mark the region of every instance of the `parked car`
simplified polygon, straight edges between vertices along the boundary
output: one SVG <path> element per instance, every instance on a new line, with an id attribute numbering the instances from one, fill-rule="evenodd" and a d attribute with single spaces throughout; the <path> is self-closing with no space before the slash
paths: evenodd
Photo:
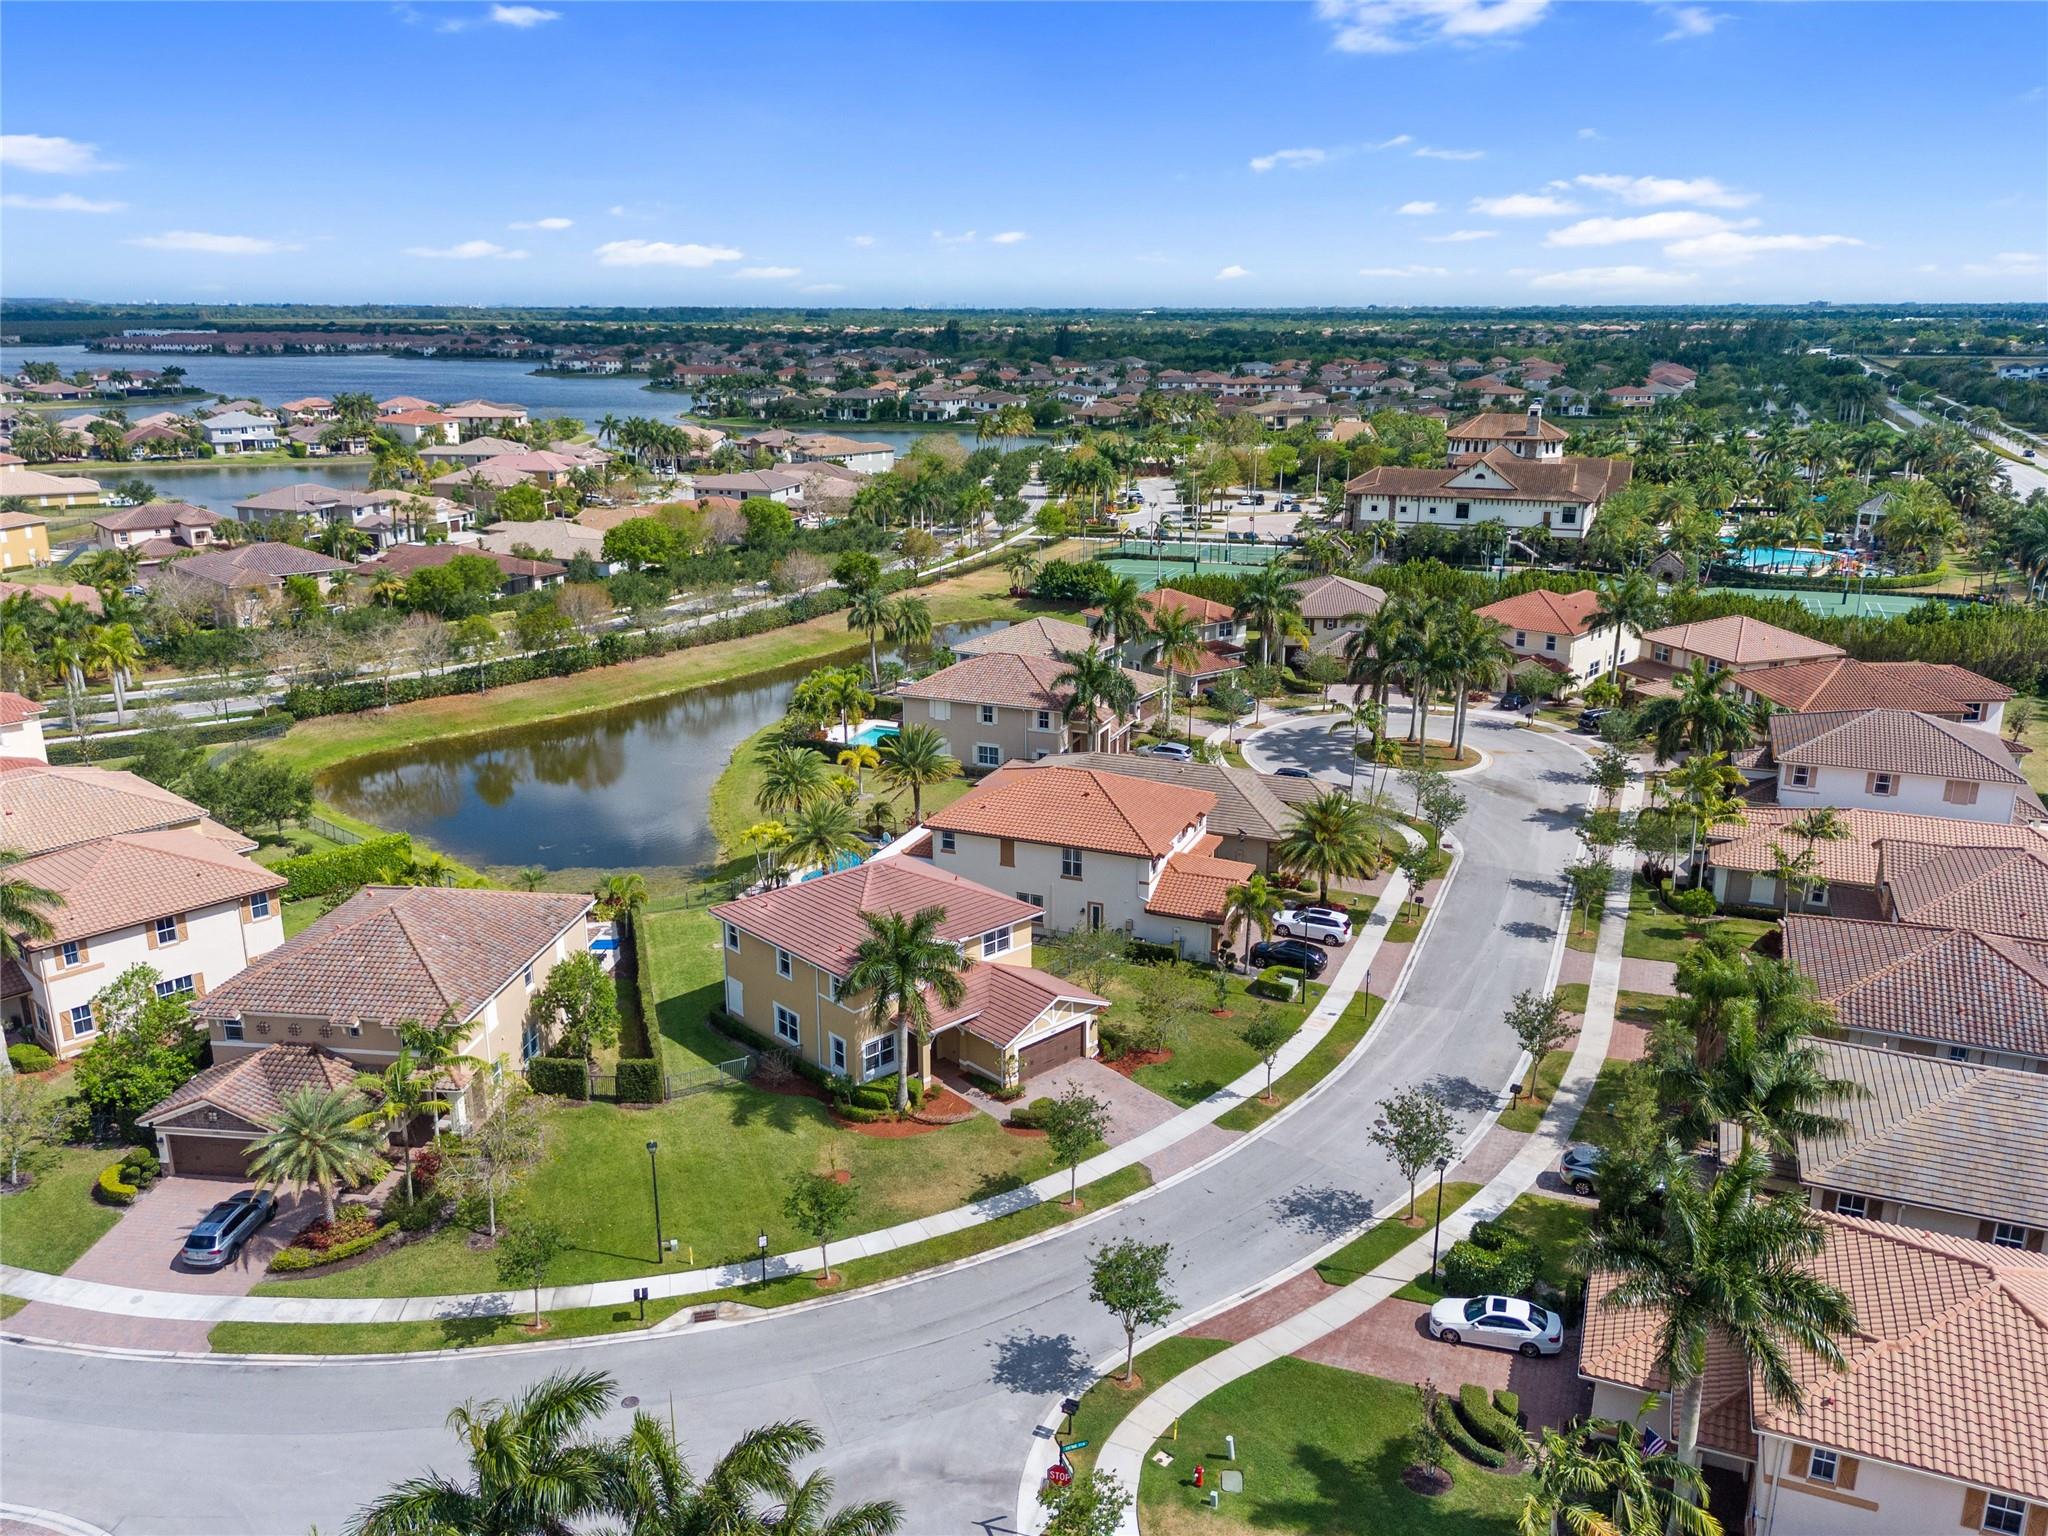
<path id="1" fill-rule="evenodd" d="M 1577 718 L 1576 729 L 1583 732 L 1597 733 L 1601 723 L 1612 711 L 1604 708 L 1583 709 Z"/>
<path id="2" fill-rule="evenodd" d="M 1289 938 L 1275 941 L 1264 941 L 1254 944 L 1247 956 L 1252 967 L 1282 966 L 1306 970 L 1311 979 L 1319 977 L 1328 966 L 1328 956 L 1324 950 L 1306 940 Z"/>
<path id="3" fill-rule="evenodd" d="M 1235 504 L 1240 507 L 1251 507 L 1259 504 L 1258 500 L 1251 495 L 1247 494 L 1239 497 Z"/>
<path id="4" fill-rule="evenodd" d="M 250 1237 L 271 1219 L 275 1211 L 275 1196 L 269 1191 L 244 1190 L 213 1206 L 186 1237 L 180 1256 L 186 1266 L 198 1269 L 218 1269 L 228 1264 Z"/>
<path id="5" fill-rule="evenodd" d="M 1489 1347 L 1514 1350 L 1527 1357 L 1559 1354 L 1563 1348 L 1561 1317 L 1527 1300 L 1500 1296 L 1486 1296 L 1471 1298 L 1446 1297 L 1432 1306 L 1427 1323 L 1431 1336 L 1454 1345 L 1466 1340 Z"/>
<path id="6" fill-rule="evenodd" d="M 1585 1197 L 1594 1195 L 1597 1176 L 1602 1157 L 1602 1150 L 1598 1145 L 1579 1143 L 1568 1146 L 1562 1156 L 1560 1164 L 1560 1177 L 1575 1194 Z"/>
<path id="7" fill-rule="evenodd" d="M 1347 943 L 1351 937 L 1351 920 L 1348 912 L 1339 908 L 1318 906 L 1283 909 L 1276 917 L 1275 930 L 1281 937 L 1314 939 L 1331 946 Z"/>
<path id="8" fill-rule="evenodd" d="M 1297 779 L 1310 779 L 1315 776 L 1309 771 L 1303 768 L 1290 766 L 1278 768 L 1273 771 L 1275 776 L 1286 777 Z"/>
<path id="9" fill-rule="evenodd" d="M 1526 699 L 1518 692 L 1511 691 L 1504 694 L 1500 701 L 1500 707 L 1504 710 L 1519 710 L 1525 707 Z"/>
<path id="10" fill-rule="evenodd" d="M 1141 754 L 1181 762 L 1192 762 L 1195 758 L 1194 750 L 1189 745 L 1179 742 L 1161 742 L 1138 750 Z"/>

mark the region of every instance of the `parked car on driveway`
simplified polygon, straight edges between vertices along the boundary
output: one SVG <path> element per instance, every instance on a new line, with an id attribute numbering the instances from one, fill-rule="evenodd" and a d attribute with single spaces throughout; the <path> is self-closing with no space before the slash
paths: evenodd
<path id="1" fill-rule="evenodd" d="M 1348 911 L 1339 908 L 1319 906 L 1282 909 L 1276 916 L 1274 927 L 1281 937 L 1314 939 L 1331 946 L 1347 944 L 1351 937 L 1351 921 Z"/>
<path id="2" fill-rule="evenodd" d="M 1560 1354 L 1563 1346 L 1561 1317 L 1527 1300 L 1500 1296 L 1483 1296 L 1472 1298 L 1447 1297 L 1433 1304 L 1427 1324 L 1431 1336 L 1452 1345 L 1468 1341 L 1489 1347 L 1514 1350 L 1526 1357 Z"/>
<path id="3" fill-rule="evenodd" d="M 1576 729 L 1583 732 L 1597 733 L 1603 720 L 1612 712 L 1608 709 L 1598 708 L 1589 708 L 1581 711 L 1576 722 Z"/>
<path id="4" fill-rule="evenodd" d="M 1328 966 L 1328 956 L 1324 950 L 1307 941 L 1299 939 L 1283 939 L 1275 941 L 1264 941 L 1254 944 L 1247 958 L 1256 969 L 1276 965 L 1306 970 L 1311 979 L 1319 977 Z"/>
<path id="5" fill-rule="evenodd" d="M 1560 1161 L 1560 1177 L 1573 1192 L 1583 1197 L 1595 1195 L 1597 1177 L 1602 1157 L 1602 1149 L 1597 1145 L 1580 1143 L 1568 1146 Z"/>
<path id="6" fill-rule="evenodd" d="M 228 1264 L 250 1237 L 271 1219 L 275 1211 L 275 1196 L 269 1191 L 244 1190 L 213 1206 L 186 1237 L 179 1257 L 189 1267 L 199 1269 L 218 1269 Z"/>
<path id="7" fill-rule="evenodd" d="M 1184 743 L 1172 742 L 1162 742 L 1140 750 L 1146 755 L 1182 762 L 1192 762 L 1195 755 L 1193 749 Z"/>

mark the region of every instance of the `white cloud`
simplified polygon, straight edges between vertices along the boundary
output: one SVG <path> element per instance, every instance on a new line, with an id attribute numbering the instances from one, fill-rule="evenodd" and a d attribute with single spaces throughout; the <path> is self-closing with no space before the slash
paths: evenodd
<path id="1" fill-rule="evenodd" d="M 1329 159 L 1328 151 L 1318 147 L 1285 148 L 1249 160 L 1250 170 L 1263 174 L 1279 167 L 1299 169 L 1324 163 Z"/>
<path id="2" fill-rule="evenodd" d="M 740 260 L 744 254 L 736 248 L 701 244 L 629 239 L 603 243 L 594 252 L 600 263 L 609 266 L 669 266 L 689 268 L 707 268 L 719 263 Z"/>
<path id="3" fill-rule="evenodd" d="M 1439 212 L 1439 206 L 1435 201 L 1415 200 L 1404 203 L 1396 210 L 1398 214 L 1406 216 L 1427 216 Z"/>
<path id="4" fill-rule="evenodd" d="M 262 256 L 302 250 L 303 245 L 265 238 L 181 230 L 173 230 L 160 234 L 133 238 L 129 243 L 156 250 L 239 256 Z"/>
<path id="5" fill-rule="evenodd" d="M 1578 205 L 1548 194 L 1512 194 L 1493 198 L 1478 197 L 1471 200 L 1470 211 L 1492 217 L 1511 218 L 1564 216 L 1580 211 Z"/>
<path id="6" fill-rule="evenodd" d="M 1444 234 L 1423 237 L 1431 243 L 1467 243 L 1497 237 L 1498 231 L 1481 229 L 1459 229 Z"/>
<path id="7" fill-rule="evenodd" d="M 574 221 L 566 217 L 552 216 L 528 221 L 518 221 L 510 223 L 507 228 L 517 231 L 531 230 L 546 231 L 560 231 L 572 227 Z"/>
<path id="8" fill-rule="evenodd" d="M 802 285 L 798 289 L 799 293 L 814 295 L 824 295 L 837 293 L 845 291 L 845 285 L 831 282 L 820 282 Z"/>
<path id="9" fill-rule="evenodd" d="M 1598 140 L 1601 136 L 1597 130 L 1590 127 L 1583 127 L 1577 130 L 1576 137 L 1583 141 Z"/>
<path id="10" fill-rule="evenodd" d="M 1755 220 L 1732 222 L 1717 215 L 1691 210 L 1675 210 L 1634 216 L 1603 216 L 1585 219 L 1548 233 L 1545 243 L 1553 247 L 1607 245 L 1638 241 L 1691 239 L 1754 225 Z"/>
<path id="11" fill-rule="evenodd" d="M 1470 44 L 1507 38 L 1534 26 L 1546 13 L 1550 0 L 1318 0 L 1318 15 L 1334 27 L 1332 45 L 1339 51 L 1370 54 L 1398 53 L 1436 43 Z"/>
<path id="12" fill-rule="evenodd" d="M 1724 21 L 1729 19 L 1727 15 L 1710 11 L 1704 5 L 1660 6 L 1660 13 L 1672 23 L 1671 28 L 1659 41 L 1671 42 L 1709 35 Z"/>
<path id="13" fill-rule="evenodd" d="M 1691 179 L 1602 174 L 1576 176 L 1576 185 L 1612 194 L 1624 203 L 1639 206 L 1654 206 L 1678 203 L 1690 203 L 1703 206 L 1731 208 L 1745 206 L 1756 201 L 1756 194 L 1731 190 L 1713 178 L 1703 177 Z"/>
<path id="14" fill-rule="evenodd" d="M 31 134 L 0 134 L 0 165 L 17 170 L 43 174 L 74 175 L 114 170 L 118 167 L 100 159 L 97 146 L 63 137 Z"/>
<path id="15" fill-rule="evenodd" d="M 785 280 L 800 275 L 801 268 L 789 266 L 764 265 L 741 268 L 733 274 L 734 278 L 752 280 Z"/>
<path id="16" fill-rule="evenodd" d="M 529 29 L 561 18 L 559 12 L 523 4 L 492 4 L 487 17 L 493 23 L 522 30 Z"/>
<path id="17" fill-rule="evenodd" d="M 990 243 L 998 245 L 1012 245 L 1022 243 L 1030 238 L 1027 232 L 1016 230 L 1011 230 L 998 233 L 990 237 Z"/>
<path id="18" fill-rule="evenodd" d="M 1448 161 L 1474 161 L 1484 158 L 1486 151 L 1482 149 L 1456 149 L 1422 146 L 1413 151 L 1416 157 Z"/>
<path id="19" fill-rule="evenodd" d="M 1215 280 L 1220 281 L 1228 281 L 1240 279 L 1250 276 L 1249 270 L 1241 265 L 1232 264 L 1224 267 L 1217 272 Z"/>
<path id="20" fill-rule="evenodd" d="M 1967 263 L 1961 268 L 1964 272 L 1975 275 L 2029 274 L 2039 272 L 2048 267 L 2048 258 L 2037 252 L 2000 252 L 1987 261 Z"/>
<path id="21" fill-rule="evenodd" d="M 625 217 L 629 215 L 629 209 L 624 204 L 613 204 L 607 210 L 608 214 L 615 217 Z"/>
<path id="22" fill-rule="evenodd" d="M 1542 273 L 1531 278 L 1530 286 L 1542 289 L 1638 289 L 1683 287 L 1696 281 L 1696 274 L 1648 268 L 1636 265 L 1586 267 Z"/>
<path id="23" fill-rule="evenodd" d="M 876 245 L 876 237 L 871 234 L 856 234 L 849 237 L 849 242 L 856 247 L 866 248 Z"/>
<path id="24" fill-rule="evenodd" d="M 103 214 L 120 211 L 127 206 L 124 202 L 91 200 L 69 192 L 46 196 L 38 196 L 15 193 L 0 195 L 0 206 L 30 210 Z"/>
<path id="25" fill-rule="evenodd" d="M 408 247 L 404 253 L 410 256 L 431 259 L 464 260 L 498 259 L 509 260 L 524 260 L 529 255 L 525 250 L 507 248 L 487 240 L 474 239 L 443 248 L 423 247 Z"/>
<path id="26" fill-rule="evenodd" d="M 961 245 L 974 243 L 978 237 L 976 231 L 970 230 L 950 235 L 941 230 L 934 229 L 931 237 L 934 242 L 946 245 Z"/>
<path id="27" fill-rule="evenodd" d="M 1441 277 L 1449 275 L 1447 268 L 1420 264 L 1411 264 L 1407 266 L 1383 267 L 1369 267 L 1358 269 L 1361 277 L 1393 279 L 1416 277 Z"/>
<path id="28" fill-rule="evenodd" d="M 1400 133 L 1368 146 L 1371 149 L 1377 151 L 1404 146 L 1412 142 L 1412 135 L 1405 133 Z"/>
<path id="29" fill-rule="evenodd" d="M 1806 235 L 1794 234 L 1747 234 L 1730 231 L 1722 231 L 1680 240 L 1665 246 L 1665 253 L 1675 259 L 1731 264 L 1746 261 L 1757 255 L 1773 252 L 1808 252 L 1844 246 L 1860 246 L 1863 242 L 1853 237 L 1839 234 Z"/>

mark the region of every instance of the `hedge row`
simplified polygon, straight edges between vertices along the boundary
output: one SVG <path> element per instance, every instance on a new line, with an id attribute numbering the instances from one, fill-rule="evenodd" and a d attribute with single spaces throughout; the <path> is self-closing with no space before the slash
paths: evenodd
<path id="1" fill-rule="evenodd" d="M 560 1058 L 543 1056 L 529 1059 L 527 1066 L 529 1085 L 537 1093 L 578 1100 L 588 1100 L 589 1082 L 587 1063 L 579 1058 Z"/>
<path id="2" fill-rule="evenodd" d="M 194 743 L 204 746 L 217 745 L 282 735 L 291 722 L 280 713 L 256 715 L 186 727 Z M 46 742 L 48 761 L 55 766 L 75 765 L 123 757 L 133 745 L 133 737 L 112 736 L 89 731 L 84 748 L 75 738 L 51 739 Z"/>
<path id="3" fill-rule="evenodd" d="M 1711 584 L 1717 588 L 1756 588 L 1782 590 L 1790 586 L 1833 592 L 1841 590 L 1839 579 L 1811 579 L 1789 571 L 1771 573 L 1746 567 L 1717 566 L 1711 573 Z M 1888 577 L 1863 577 L 1854 579 L 1853 588 L 1858 593 L 1914 590 L 1939 585 L 1953 573 L 1945 561 L 1930 570 L 1904 573 Z"/>
<path id="4" fill-rule="evenodd" d="M 414 863 L 410 836 L 400 833 L 376 837 L 351 845 L 285 859 L 273 867 L 286 878 L 285 899 L 318 897 L 357 889 L 365 885 L 398 883 Z"/>
<path id="5" fill-rule="evenodd" d="M 388 1222 L 359 1237 L 335 1244 L 323 1251 L 300 1247 L 286 1247 L 277 1251 L 270 1260 L 269 1269 L 270 1273 L 286 1273 L 302 1271 L 330 1264 L 365 1253 L 399 1231 L 398 1222 Z"/>
<path id="6" fill-rule="evenodd" d="M 1464 1458 L 1478 1465 L 1497 1470 L 1505 1465 L 1506 1456 L 1478 1441 L 1466 1426 L 1451 1397 L 1447 1395 L 1438 1397 L 1437 1423 L 1446 1441 Z"/>
<path id="7" fill-rule="evenodd" d="M 658 1103 L 663 1101 L 664 1093 L 662 1063 L 654 1058 L 622 1058 L 616 1062 L 616 1096 L 621 1102 Z"/>
<path id="8" fill-rule="evenodd" d="M 1527 1448 L 1526 1438 L 1513 1418 L 1500 1410 L 1489 1398 L 1486 1389 L 1468 1382 L 1460 1387 L 1457 1397 L 1457 1414 L 1472 1435 L 1490 1449 L 1512 1455 L 1524 1454 Z"/>

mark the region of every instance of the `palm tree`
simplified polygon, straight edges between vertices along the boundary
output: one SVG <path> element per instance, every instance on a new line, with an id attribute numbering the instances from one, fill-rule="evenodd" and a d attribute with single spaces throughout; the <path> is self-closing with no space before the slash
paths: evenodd
<path id="1" fill-rule="evenodd" d="M 387 1133 L 407 1133 L 412 1122 L 423 1113 L 438 1117 L 451 1111 L 451 1102 L 433 1095 L 432 1076 L 409 1050 L 402 1047 L 395 1060 L 380 1074 L 360 1073 L 355 1086 L 375 1098 L 371 1108 L 356 1117 L 355 1124 L 362 1128 Z M 407 1198 L 412 1196 L 411 1154 L 412 1144 L 409 1133 L 401 1142 Z"/>
<path id="2" fill-rule="evenodd" d="M 866 769 L 879 766 L 880 756 L 876 747 L 863 743 L 843 748 L 836 756 L 835 761 L 840 770 L 852 773 L 856 797 L 864 793 L 864 777 Z"/>
<path id="3" fill-rule="evenodd" d="M 837 717 L 840 725 L 840 741 L 852 740 L 851 722 L 855 717 L 864 717 L 874 706 L 875 698 L 862 682 L 856 668 L 842 668 L 821 674 L 814 674 L 814 679 L 819 685 L 819 702 Z"/>
<path id="4" fill-rule="evenodd" d="M 115 697 L 117 725 L 124 725 L 128 687 L 133 673 L 143 660 L 143 650 L 130 623 L 121 622 L 95 627 L 87 636 L 86 662 L 91 671 L 110 676 Z"/>
<path id="5" fill-rule="evenodd" d="M 1598 605 L 1588 619 L 1588 627 L 1594 634 L 1612 628 L 1614 637 L 1609 672 L 1619 669 L 1624 638 L 1641 634 L 1661 621 L 1663 609 L 1655 584 L 1643 571 L 1632 571 L 1619 580 L 1603 580 L 1598 587 Z"/>
<path id="6" fill-rule="evenodd" d="M 595 892 L 599 905 L 605 915 L 614 919 L 625 917 L 629 918 L 645 906 L 649 894 L 645 877 L 634 871 L 606 876 L 599 883 Z"/>
<path id="7" fill-rule="evenodd" d="M 1642 1218 L 1597 1226 L 1585 1244 L 1593 1268 L 1618 1278 L 1601 1305 L 1646 1310 L 1662 1317 L 1658 1352 L 1676 1403 L 1676 1453 L 1683 1462 L 1696 1464 L 1709 1347 L 1733 1348 L 1770 1402 L 1801 1409 L 1804 1397 L 1794 1367 L 1795 1352 L 1810 1353 L 1835 1370 L 1845 1366 L 1837 1339 L 1855 1329 L 1855 1317 L 1847 1297 L 1808 1269 L 1825 1244 L 1824 1232 L 1799 1194 L 1762 1197 L 1771 1166 L 1755 1149 L 1746 1150 L 1710 1182 L 1673 1141 L 1665 1147 L 1669 1165 L 1664 1202 L 1642 1212 Z"/>
<path id="8" fill-rule="evenodd" d="M 1516 659 L 1498 622 L 1469 610 L 1455 613 L 1443 631 L 1444 660 L 1454 683 L 1456 699 L 1451 740 L 1453 757 L 1462 752 L 1468 718 L 1468 694 L 1474 687 L 1491 691 L 1501 680 Z"/>
<path id="9" fill-rule="evenodd" d="M 1166 676 L 1166 734 L 1172 735 L 1176 676 L 1179 671 L 1191 668 L 1198 663 L 1203 653 L 1200 622 L 1180 604 L 1155 603 L 1146 634 L 1152 644 L 1155 660 L 1164 668 Z"/>
<path id="10" fill-rule="evenodd" d="M 1681 1126 L 1684 1134 L 1697 1141 L 1724 1122 L 1736 1124 L 1744 1153 L 1757 1141 L 1776 1154 L 1792 1156 L 1800 1140 L 1828 1136 L 1842 1130 L 1844 1121 L 1827 1107 L 1861 1095 L 1860 1084 L 1831 1074 L 1827 1057 L 1803 1028 L 1789 1027 L 1744 1012 L 1733 1017 L 1719 1057 L 1703 1072 L 1689 1052 L 1675 1055 L 1660 1094 L 1668 1102 L 1688 1106 Z"/>
<path id="11" fill-rule="evenodd" d="M 1299 589 L 1278 566 L 1267 565 L 1241 579 L 1236 613 L 1259 630 L 1261 663 L 1272 665 L 1272 646 L 1276 636 L 1283 637 L 1301 623 L 1301 597 Z"/>
<path id="12" fill-rule="evenodd" d="M 1113 650 L 1142 633 L 1146 624 L 1147 605 L 1142 591 L 1135 579 L 1118 576 L 1105 583 L 1089 623 L 1089 630 L 1099 639 L 1107 636 Z"/>
<path id="13" fill-rule="evenodd" d="M 880 690 L 878 638 L 890 623 L 890 603 L 885 594 L 873 588 L 864 588 L 852 593 L 847 611 L 847 628 L 865 633 L 869 644 L 872 682 L 875 689 Z"/>
<path id="14" fill-rule="evenodd" d="M 1724 752 L 1696 753 L 1683 764 L 1667 772 L 1656 786 L 1661 796 L 1685 810 L 1691 831 L 1687 863 L 1690 867 L 1703 830 L 1724 821 L 1744 821 L 1741 791 L 1745 783 L 1742 774 L 1730 765 Z"/>
<path id="15" fill-rule="evenodd" d="M 1230 888 L 1224 895 L 1222 932 L 1225 946 L 1233 946 L 1240 933 L 1248 930 L 1259 941 L 1270 939 L 1274 920 L 1284 904 L 1263 874 L 1254 874 L 1244 883 Z"/>
<path id="16" fill-rule="evenodd" d="M 1342 791 L 1333 789 L 1298 807 L 1294 822 L 1272 850 L 1284 869 L 1314 875 L 1318 881 L 1320 903 L 1328 903 L 1331 877 L 1367 878 L 1381 866 L 1383 847 L 1377 823 L 1363 804 Z"/>
<path id="17" fill-rule="evenodd" d="M 923 599 L 910 594 L 897 599 L 889 606 L 885 620 L 885 633 L 892 643 L 900 648 L 914 648 L 929 645 L 934 633 L 934 625 L 929 606 Z"/>
<path id="18" fill-rule="evenodd" d="M 610 1513 L 626 1517 L 625 1536 L 874 1536 L 889 1536 L 901 1526 L 901 1508 L 886 1500 L 828 1510 L 833 1480 L 821 1470 L 798 1481 L 793 1464 L 822 1450 L 823 1438 L 803 1420 L 773 1424 L 743 1434 L 701 1481 L 693 1476 L 666 1423 L 638 1412 L 629 1431 L 606 1450 L 606 1504 Z M 763 1517 L 763 1505 L 780 1511 Z"/>
<path id="19" fill-rule="evenodd" d="M 470 1475 L 466 1484 L 430 1474 L 406 1480 L 366 1506 L 350 1525 L 351 1536 L 437 1536 L 458 1531 L 467 1536 L 568 1536 L 592 1517 L 613 1511 L 614 1460 L 603 1445 L 583 1437 L 611 1407 L 616 1390 L 611 1378 L 597 1372 L 551 1374 L 511 1401 L 464 1402 L 446 1420 L 466 1445 Z"/>
<path id="20" fill-rule="evenodd" d="M 1754 718 L 1725 685 L 1726 677 L 1709 670 L 1705 661 L 1697 659 L 1676 680 L 1673 694 L 1653 700 L 1644 710 L 1640 722 L 1651 740 L 1658 763 L 1669 762 L 1682 752 L 1703 753 L 1726 753 L 1745 744 L 1753 733 Z"/>
<path id="21" fill-rule="evenodd" d="M 1536 1487 L 1527 1495 L 1517 1518 L 1518 1536 L 1720 1536 L 1721 1524 L 1704 1508 L 1705 1486 L 1702 1472 L 1670 1451 L 1649 1452 L 1642 1429 L 1629 1421 L 1583 1420 L 1564 1433 L 1545 1427 L 1536 1450 Z"/>
<path id="22" fill-rule="evenodd" d="M 961 773 L 961 764 L 947 752 L 944 737 L 929 725 L 907 724 L 893 735 L 884 738 L 879 748 L 879 777 L 894 789 L 911 791 L 914 823 L 922 825 L 922 794 L 926 789 L 955 778 Z"/>
<path id="23" fill-rule="evenodd" d="M 1377 743 L 1384 728 L 1385 709 L 1375 701 L 1369 701 L 1339 707 L 1338 717 L 1328 728 L 1329 734 L 1348 733 L 1350 738 L 1350 791 L 1355 796 L 1357 785 L 1357 766 L 1360 759 L 1359 746 L 1362 733 Z"/>
<path id="24" fill-rule="evenodd" d="M 1003 557 L 1002 564 L 1010 582 L 1010 589 L 1013 594 L 1027 589 L 1035 578 L 1039 563 L 1031 548 L 1023 543 L 1015 546 Z"/>
<path id="25" fill-rule="evenodd" d="M 859 820 L 850 806 L 836 799 L 820 799 L 798 808 L 787 824 L 788 837 L 781 850 L 786 861 L 796 869 L 813 864 L 830 871 L 840 858 L 863 847 Z"/>
<path id="26" fill-rule="evenodd" d="M 48 916 L 64 903 L 59 892 L 7 873 L 10 867 L 23 861 L 24 855 L 15 850 L 0 848 L 0 960 L 21 961 L 26 943 L 43 944 L 54 938 L 55 930 Z"/>
<path id="27" fill-rule="evenodd" d="M 806 746 L 770 743 L 763 745 L 756 756 L 761 768 L 759 787 L 756 792 L 756 806 L 770 816 L 781 816 L 796 811 L 829 793 L 830 783 L 826 763 L 817 752 Z"/>
<path id="28" fill-rule="evenodd" d="M 1807 875 L 1801 892 L 1802 902 L 1810 902 L 1818 868 L 1817 845 L 1820 841 L 1841 841 L 1851 837 L 1851 827 L 1837 810 L 1831 807 L 1816 807 L 1786 823 L 1785 831 L 1801 838 L 1805 845 L 1805 864 Z M 1789 892 L 1786 892 L 1786 909 L 1789 913 Z"/>
<path id="29" fill-rule="evenodd" d="M 251 1144 L 248 1167 L 257 1186 L 287 1185 L 295 1194 L 311 1187 L 319 1189 L 325 1220 L 334 1221 L 336 1187 L 375 1177 L 383 1168 L 374 1131 L 361 1122 L 357 1096 L 351 1092 L 307 1086 L 283 1098 L 275 1127 Z"/>
<path id="30" fill-rule="evenodd" d="M 877 1029 L 894 1025 L 897 1061 L 897 1112 L 908 1111 L 909 1050 L 909 1033 L 915 1028 L 922 1046 L 930 1024 L 927 990 L 945 1006 L 956 1007 L 965 995 L 962 973 L 974 963 L 960 949 L 937 935 L 946 911 L 936 906 L 919 910 L 908 918 L 896 913 L 861 913 L 870 934 L 856 947 L 845 990 L 849 994 L 870 993 L 870 1021 Z"/>
<path id="31" fill-rule="evenodd" d="M 1052 687 L 1055 695 L 1065 694 L 1061 709 L 1063 719 L 1070 727 L 1077 719 L 1085 723 L 1084 751 L 1093 748 L 1097 710 L 1106 709 L 1120 721 L 1134 713 L 1137 705 L 1136 685 L 1114 657 L 1092 650 L 1055 653 L 1064 668 L 1054 677 Z"/>

